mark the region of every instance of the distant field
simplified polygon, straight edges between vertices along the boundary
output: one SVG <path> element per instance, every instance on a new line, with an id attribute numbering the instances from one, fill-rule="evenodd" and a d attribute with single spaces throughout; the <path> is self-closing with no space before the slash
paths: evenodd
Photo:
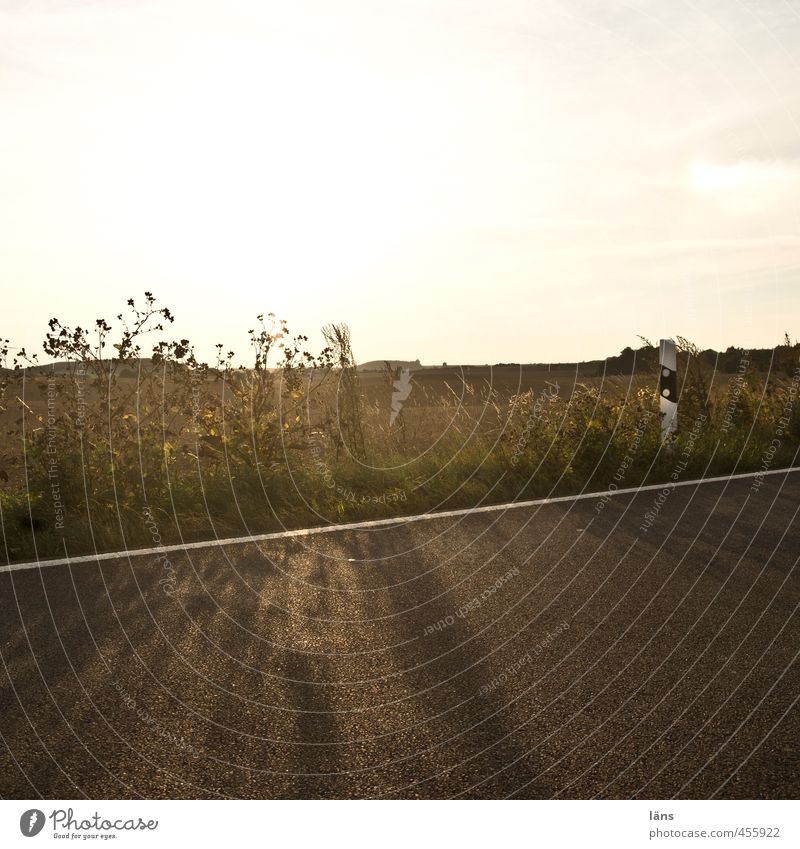
<path id="1" fill-rule="evenodd" d="M 640 390 L 652 393 L 658 376 L 650 374 L 596 376 L 596 369 L 564 368 L 552 370 L 538 366 L 452 366 L 413 370 L 409 378 L 410 392 L 404 400 L 399 418 L 390 426 L 394 376 L 378 370 L 359 372 L 359 388 L 364 402 L 361 411 L 368 441 L 403 431 L 406 452 L 412 447 L 423 451 L 451 427 L 476 426 L 483 435 L 499 434 L 507 426 L 512 398 L 556 393 L 561 400 L 569 401 L 575 393 L 595 392 L 602 404 L 631 402 Z M 48 378 L 34 371 L 19 387 L 20 392 L 0 414 L 0 423 L 7 452 L 12 447 L 21 415 L 22 406 L 17 397 L 36 415 L 46 416 L 48 383 L 69 392 L 69 379 L 59 372 Z M 119 376 L 114 396 L 128 399 L 123 414 L 135 415 L 137 391 L 141 389 L 140 380 L 133 376 Z M 190 444 L 193 440 L 189 427 L 191 416 L 170 410 L 166 402 L 159 413 L 170 427 L 182 430 L 179 443 Z M 105 388 L 90 384 L 85 387 L 87 402 L 101 407 L 106 399 Z M 166 400 L 181 386 L 181 380 L 165 379 L 156 394 Z M 203 383 L 210 394 L 221 398 L 225 392 L 224 381 L 207 378 Z M 320 424 L 320 408 L 304 410 L 305 422 L 311 430 Z M 714 395 L 724 391 L 732 376 L 718 373 L 714 377 Z M 6 465 L 6 473 L 19 481 L 25 472 L 22 464 Z M 328 389 L 330 408 L 336 409 L 336 379 Z M 141 380 L 149 385 L 153 375 L 147 372 Z M 126 367 L 122 374 L 136 374 L 136 368 Z M 35 427 L 37 423 L 30 421 L 27 426 Z M 276 389 L 276 405 L 280 394 Z"/>

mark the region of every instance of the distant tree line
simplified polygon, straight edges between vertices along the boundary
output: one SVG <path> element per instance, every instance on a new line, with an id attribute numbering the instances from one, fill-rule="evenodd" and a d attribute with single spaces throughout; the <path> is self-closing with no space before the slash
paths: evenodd
<path id="1" fill-rule="evenodd" d="M 792 343 L 787 335 L 784 339 L 784 343 L 773 348 L 761 349 L 747 349 L 740 347 L 730 346 L 724 351 L 717 351 L 713 349 L 693 350 L 692 355 L 702 365 L 721 373 L 734 374 L 741 370 L 745 361 L 748 367 L 759 372 L 768 372 L 800 350 L 800 343 Z M 635 349 L 628 347 L 624 348 L 619 355 L 595 362 L 598 376 L 605 374 L 628 374 L 653 370 L 658 361 L 658 346 L 647 344 Z"/>

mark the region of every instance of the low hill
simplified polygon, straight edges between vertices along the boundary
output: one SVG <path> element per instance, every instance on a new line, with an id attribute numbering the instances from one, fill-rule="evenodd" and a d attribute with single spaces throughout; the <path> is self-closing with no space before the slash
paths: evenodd
<path id="1" fill-rule="evenodd" d="M 421 365 L 419 358 L 413 361 L 403 360 L 375 360 L 362 363 L 357 366 L 358 371 L 363 372 L 385 371 L 388 364 L 391 369 L 406 368 L 412 370 L 418 370 L 425 367 Z"/>

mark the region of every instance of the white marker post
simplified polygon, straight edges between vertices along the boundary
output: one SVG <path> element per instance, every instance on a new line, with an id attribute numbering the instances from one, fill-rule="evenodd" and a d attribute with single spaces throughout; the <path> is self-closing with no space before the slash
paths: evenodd
<path id="1" fill-rule="evenodd" d="M 662 441 L 677 430 L 677 415 L 678 401 L 677 378 L 677 355 L 675 342 L 670 339 L 661 339 L 659 360 L 660 364 L 659 387 Z"/>

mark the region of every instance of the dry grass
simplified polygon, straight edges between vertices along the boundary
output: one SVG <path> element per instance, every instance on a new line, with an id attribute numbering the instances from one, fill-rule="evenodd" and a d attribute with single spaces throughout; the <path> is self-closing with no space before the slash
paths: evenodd
<path id="1" fill-rule="evenodd" d="M 395 374 L 355 371 L 346 331 L 328 328 L 329 347 L 315 358 L 303 352 L 304 337 L 290 338 L 284 326 L 263 326 L 254 333 L 255 368 L 237 368 L 227 356 L 210 367 L 196 361 L 188 341 L 155 343 L 155 362 L 141 361 L 137 341 L 147 329 L 130 337 L 124 360 L 110 361 L 70 330 L 52 353 L 70 364 L 52 377 L 20 369 L 4 373 L 0 403 L 0 504 L 6 559 L 13 560 L 88 552 L 400 514 L 659 481 L 793 464 L 800 441 L 800 345 L 780 347 L 769 371 L 755 371 L 745 362 L 735 375 L 717 375 L 702 364 L 695 349 L 685 343 L 680 366 L 683 381 L 680 431 L 668 447 L 661 444 L 655 369 L 643 369 L 633 377 L 527 367 L 421 369 L 406 378 L 408 392 L 391 417 Z M 276 370 L 266 367 L 270 351 L 281 359 Z"/>

